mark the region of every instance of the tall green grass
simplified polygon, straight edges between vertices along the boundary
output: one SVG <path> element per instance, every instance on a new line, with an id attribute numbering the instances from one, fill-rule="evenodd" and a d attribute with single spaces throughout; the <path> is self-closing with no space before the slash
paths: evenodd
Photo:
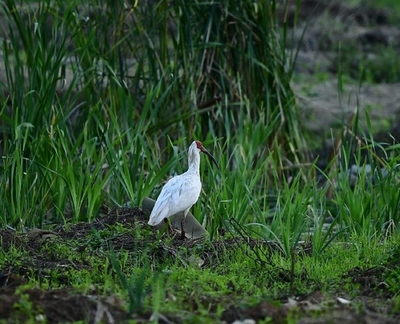
<path id="1" fill-rule="evenodd" d="M 178 1 L 169 6 L 166 1 L 126 4 L 104 1 L 79 2 L 45 1 L 20 5 L 13 0 L 7 0 L 0 5 L 8 25 L 2 45 L 6 78 L 1 87 L 3 99 L 9 103 L 2 110 L 3 181 L 2 222 L 13 226 L 42 226 L 46 223 L 89 220 L 96 216 L 102 203 L 121 204 L 129 200 L 137 204 L 169 173 L 174 162 L 167 163 L 178 142 L 181 151 L 195 138 L 217 142 L 229 149 L 238 139 L 231 133 L 242 132 L 242 140 L 258 136 L 257 145 L 282 145 L 285 154 L 295 155 L 298 144 L 288 145 L 293 142 L 301 143 L 301 136 L 296 136 L 296 111 L 289 85 L 289 73 L 284 73 L 288 61 L 284 48 L 285 36 L 278 31 L 275 14 L 276 4 L 259 3 L 255 6 L 248 4 L 241 8 L 227 1 L 216 3 Z M 268 155 L 267 149 L 251 149 L 261 158 Z M 252 123 L 256 129 L 267 128 L 256 135 L 250 136 Z M 180 172 L 185 167 L 175 166 Z"/>

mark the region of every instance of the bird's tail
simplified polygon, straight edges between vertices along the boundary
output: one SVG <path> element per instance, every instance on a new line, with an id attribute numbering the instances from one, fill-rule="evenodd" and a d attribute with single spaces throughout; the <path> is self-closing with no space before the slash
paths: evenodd
<path id="1" fill-rule="evenodd" d="M 158 213 L 151 213 L 150 218 L 148 222 L 149 225 L 153 226 L 157 225 L 163 221 L 167 216 L 168 218 L 168 208 L 163 208 L 165 209 L 161 209 Z"/>
<path id="2" fill-rule="evenodd" d="M 148 225 L 154 226 L 159 224 L 161 221 L 158 221 L 158 219 L 152 218 L 148 221 Z"/>

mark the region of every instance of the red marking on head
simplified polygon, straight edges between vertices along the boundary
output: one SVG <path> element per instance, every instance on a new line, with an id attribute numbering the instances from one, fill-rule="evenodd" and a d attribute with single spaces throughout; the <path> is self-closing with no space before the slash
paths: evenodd
<path id="1" fill-rule="evenodd" d="M 197 141 L 195 141 L 198 149 L 203 150 L 204 148 L 203 144 L 199 141 L 195 140 Z"/>

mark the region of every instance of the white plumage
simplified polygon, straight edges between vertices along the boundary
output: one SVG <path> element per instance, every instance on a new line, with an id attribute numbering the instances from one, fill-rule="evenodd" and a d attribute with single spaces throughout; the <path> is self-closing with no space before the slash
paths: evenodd
<path id="1" fill-rule="evenodd" d="M 201 191 L 200 168 L 200 152 L 207 154 L 218 167 L 217 163 L 214 158 L 204 147 L 200 141 L 194 141 L 190 146 L 188 152 L 188 170 L 182 174 L 174 177 L 169 180 L 162 189 L 160 194 L 151 213 L 148 224 L 154 226 L 158 224 L 167 218 L 177 213 L 182 212 L 184 213 L 181 224 L 181 237 L 185 238 L 184 223 L 186 216 L 190 209 L 197 201 Z"/>

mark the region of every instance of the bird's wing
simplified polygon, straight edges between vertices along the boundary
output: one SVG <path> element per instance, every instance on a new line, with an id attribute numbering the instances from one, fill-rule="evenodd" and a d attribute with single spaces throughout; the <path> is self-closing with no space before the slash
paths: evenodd
<path id="1" fill-rule="evenodd" d="M 159 224 L 163 219 L 171 216 L 179 212 L 189 209 L 198 199 L 201 189 L 201 183 L 199 178 L 187 176 L 183 175 L 175 177 L 169 180 L 163 188 L 159 196 L 151 213 L 148 224 L 153 225 L 153 226 Z"/>

